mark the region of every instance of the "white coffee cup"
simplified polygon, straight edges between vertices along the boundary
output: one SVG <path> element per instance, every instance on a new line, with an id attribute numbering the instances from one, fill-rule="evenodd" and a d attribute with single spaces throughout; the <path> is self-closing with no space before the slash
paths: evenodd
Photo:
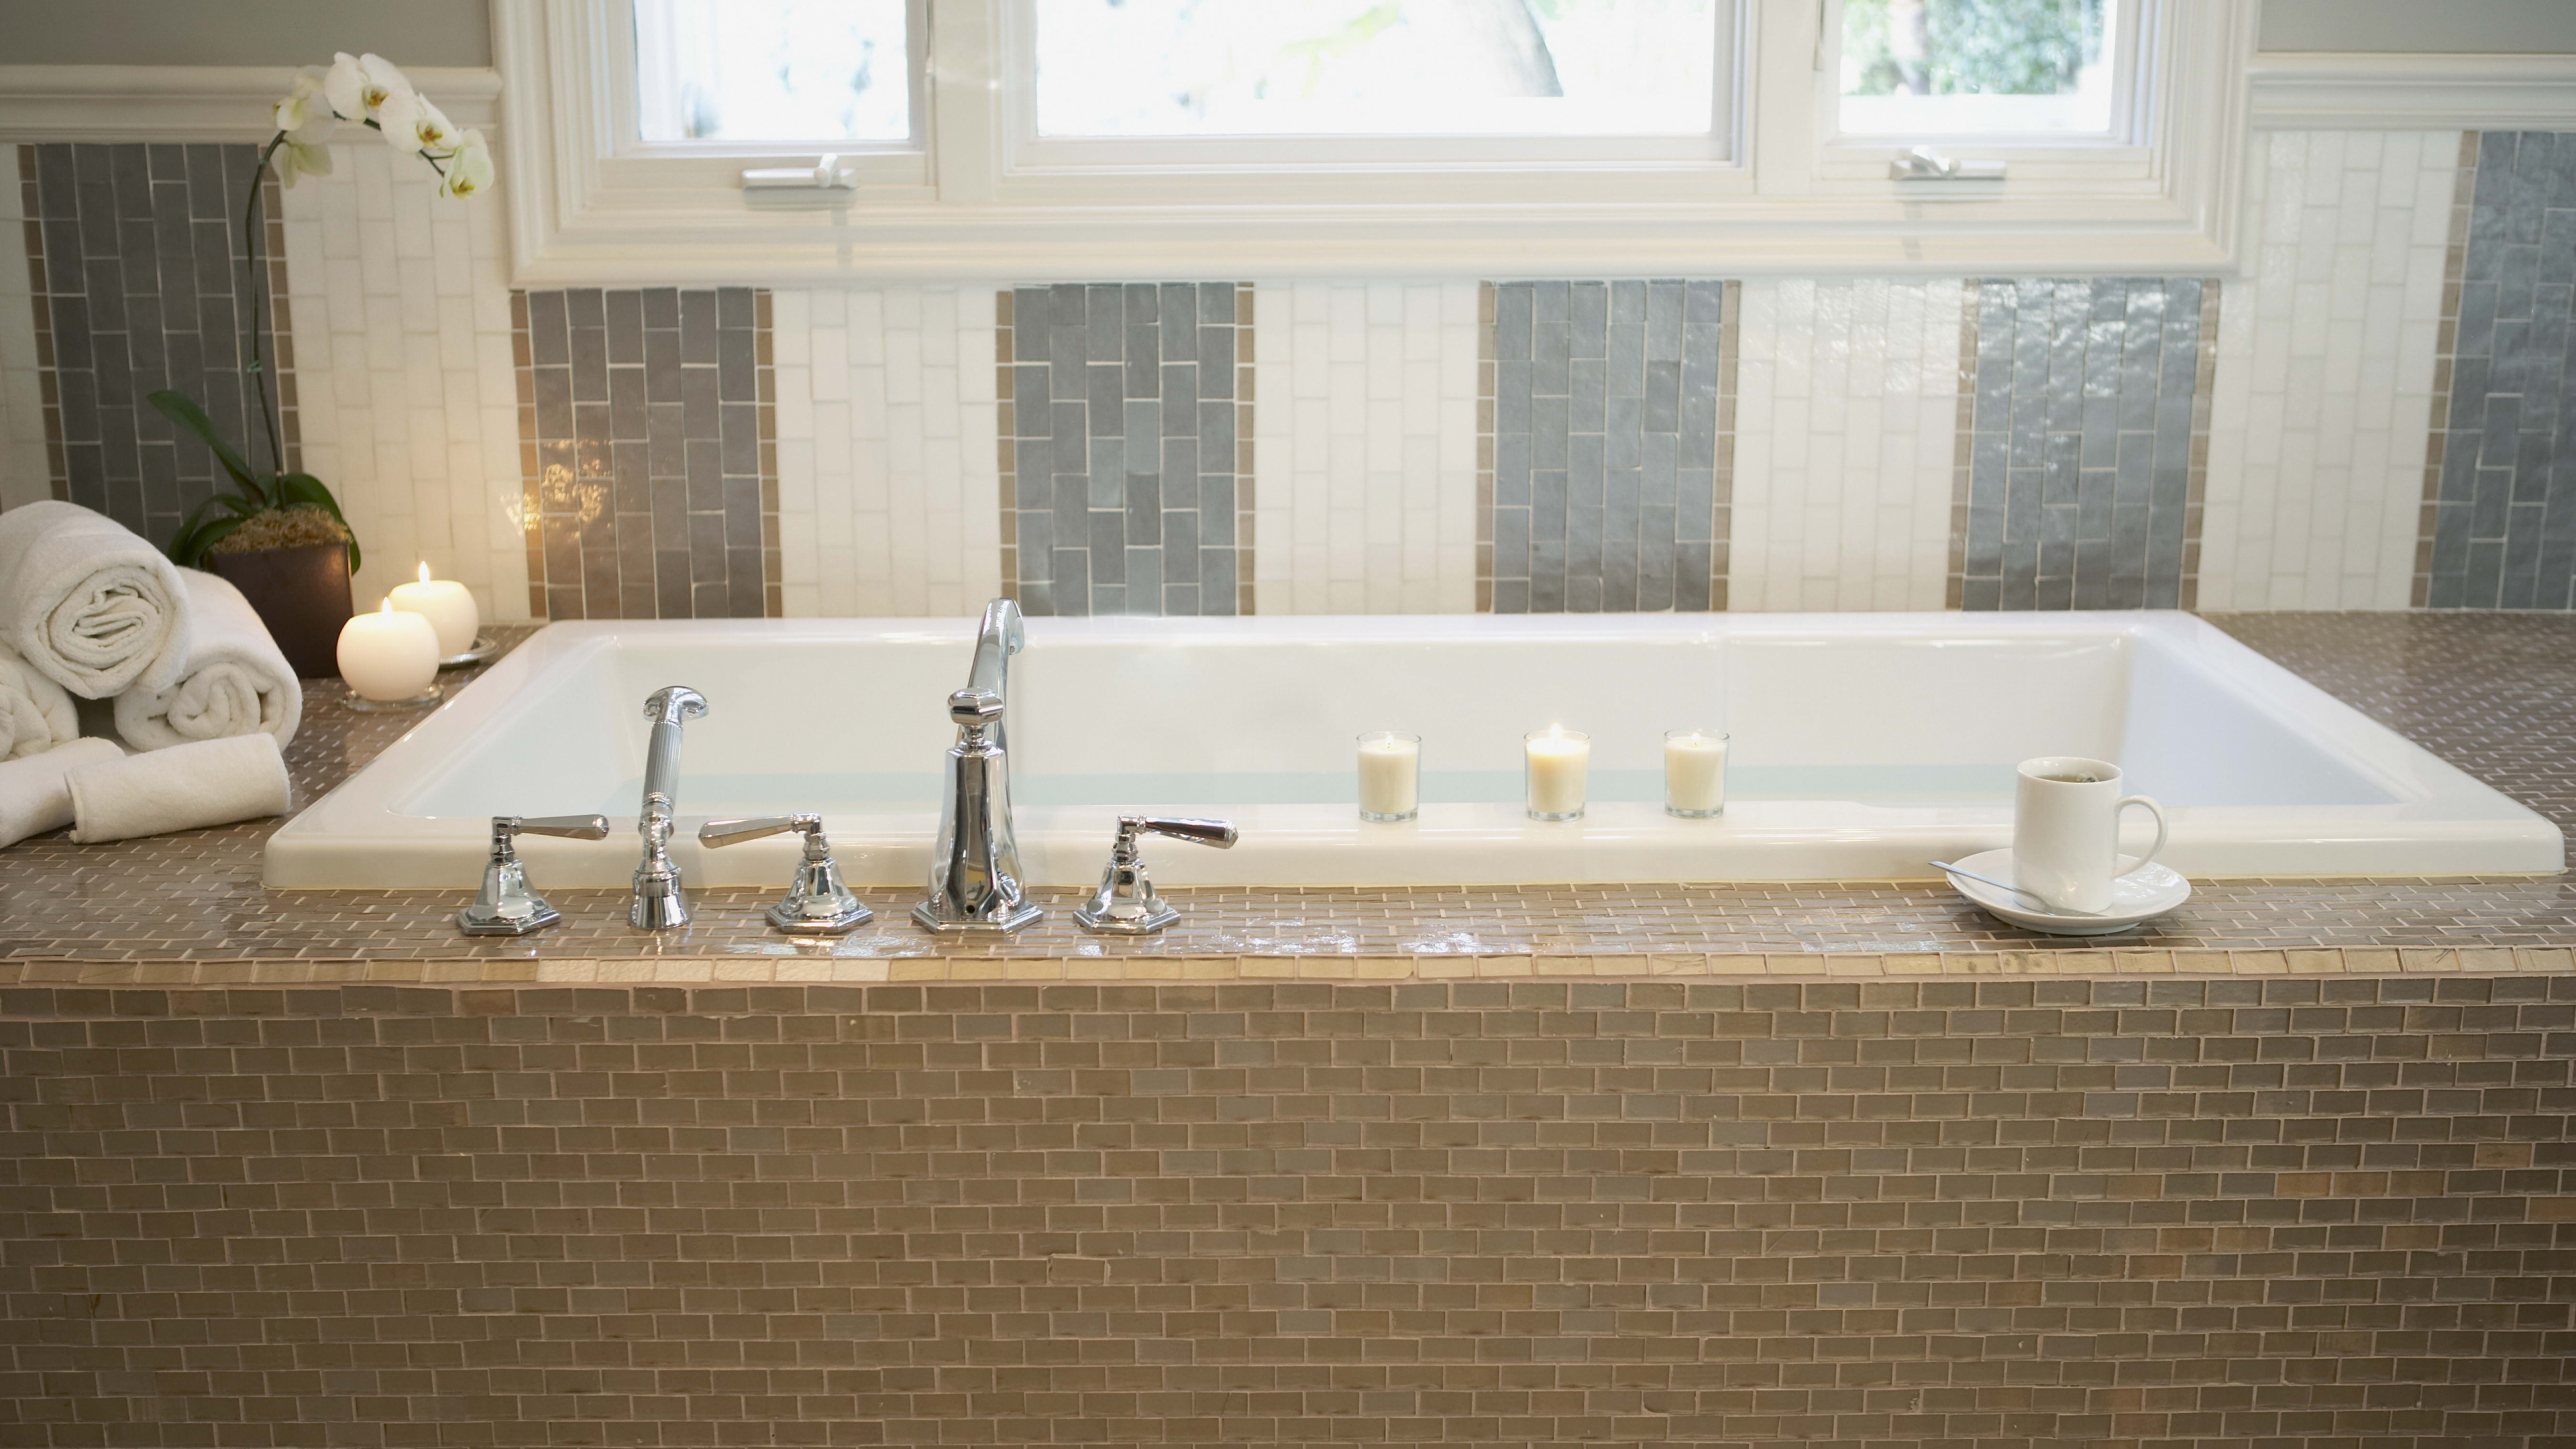
<path id="1" fill-rule="evenodd" d="M 2114 877 L 2144 867 L 2166 844 L 2167 821 L 2158 803 L 2146 795 L 2122 795 L 2123 773 L 2114 763 L 2082 757 L 2041 757 L 2022 762 L 2018 771 L 2013 856 L 2016 883 L 2061 911 L 2099 912 L 2109 907 Z M 2155 841 L 2128 872 L 2119 872 L 2118 825 L 2121 810 L 2132 805 L 2144 806 L 2155 819 Z"/>

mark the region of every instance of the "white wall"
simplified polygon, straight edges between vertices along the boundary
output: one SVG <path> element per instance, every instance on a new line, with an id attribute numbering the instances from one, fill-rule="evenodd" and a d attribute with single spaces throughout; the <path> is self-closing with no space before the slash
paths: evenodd
<path id="1" fill-rule="evenodd" d="M 304 467 L 336 491 L 362 544 L 365 565 L 354 582 L 362 608 L 411 575 L 419 562 L 472 588 L 487 619 L 529 618 L 518 425 L 502 210 L 496 197 L 460 202 L 437 197 L 425 164 L 363 141 L 334 145 L 334 173 L 301 182 L 283 196 Z"/>
<path id="2" fill-rule="evenodd" d="M 0 36 L 8 37 L 0 64 L 249 65 L 327 64 L 335 51 L 378 52 L 402 66 L 486 67 L 493 64 L 488 0 L 160 0 L 0 0 Z"/>
<path id="3" fill-rule="evenodd" d="M 2213 396 L 2199 602 L 2211 609 L 2395 609 L 2409 603 L 2430 409 L 2442 282 L 2460 132 L 2259 132 L 2249 162 L 2247 219 L 2254 275 L 2224 285 Z"/>
<path id="4" fill-rule="evenodd" d="M 2576 4 L 2566 0 L 2264 0 L 2259 25 L 2258 47 L 2268 51 L 2330 51 L 2462 53 L 2576 52 Z"/>
<path id="5" fill-rule="evenodd" d="M 1936 609 L 1943 607 L 1957 427 L 1962 286 L 1958 280 L 1860 279 L 1756 279 L 1743 284 L 1728 604 L 1738 611 Z"/>

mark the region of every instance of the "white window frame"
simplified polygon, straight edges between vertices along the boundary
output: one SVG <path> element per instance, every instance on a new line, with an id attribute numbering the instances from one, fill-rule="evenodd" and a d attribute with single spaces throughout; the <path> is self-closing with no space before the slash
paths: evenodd
<path id="1" fill-rule="evenodd" d="M 1949 137 L 1934 143 L 1966 158 L 2002 154 L 2011 167 L 2004 182 L 1891 182 L 1887 140 L 1835 135 L 1839 0 L 1739 0 L 1735 73 L 1720 109 L 1735 133 L 1714 142 L 1277 140 L 1082 141 L 1038 137 L 1028 93 L 1030 0 L 916 0 L 916 149 L 837 147 L 860 181 L 856 192 L 783 206 L 746 202 L 737 175 L 749 165 L 810 165 L 818 151 L 645 144 L 635 138 L 628 0 L 494 0 L 516 279 L 530 285 L 688 280 L 767 282 L 854 278 L 1103 280 L 1177 276 L 1721 275 L 2021 271 L 2080 274 L 2231 270 L 2256 0 L 2131 0 L 2142 8 L 2133 145 L 1994 148 Z"/>

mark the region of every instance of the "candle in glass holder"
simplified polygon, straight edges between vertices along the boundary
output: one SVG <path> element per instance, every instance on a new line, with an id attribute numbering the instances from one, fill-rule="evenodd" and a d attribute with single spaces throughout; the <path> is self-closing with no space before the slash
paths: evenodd
<path id="1" fill-rule="evenodd" d="M 1418 792 L 1420 736 L 1397 731 L 1378 731 L 1360 735 L 1357 742 L 1357 767 L 1360 817 L 1378 823 L 1394 823 L 1414 819 L 1418 812 Z"/>
<path id="2" fill-rule="evenodd" d="M 338 640 L 336 654 L 341 676 L 355 694 L 367 700 L 385 702 L 415 699 L 427 692 L 436 679 L 440 657 L 438 637 L 429 620 L 419 614 L 397 610 L 389 597 L 377 612 L 356 614 L 345 623 Z"/>
<path id="3" fill-rule="evenodd" d="M 428 563 L 420 563 L 417 582 L 396 586 L 389 597 L 393 609 L 414 613 L 428 619 L 436 633 L 441 658 L 451 658 L 471 651 L 479 626 L 479 610 L 470 592 L 460 582 L 432 579 Z"/>
<path id="4" fill-rule="evenodd" d="M 1587 735 L 1553 726 L 1548 730 L 1524 736 L 1526 807 L 1529 817 L 1544 821 L 1568 821 L 1581 818 L 1584 812 L 1590 747 Z"/>
<path id="5" fill-rule="evenodd" d="M 1691 729 L 1669 730 L 1664 737 L 1665 812 L 1683 818 L 1710 818 L 1722 815 L 1725 801 L 1725 776 L 1729 737 L 1725 732 Z"/>

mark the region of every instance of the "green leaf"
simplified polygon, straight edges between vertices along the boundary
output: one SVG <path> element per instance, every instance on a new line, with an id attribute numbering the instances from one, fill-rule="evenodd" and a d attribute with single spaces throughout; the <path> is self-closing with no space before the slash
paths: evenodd
<path id="1" fill-rule="evenodd" d="M 275 481 L 280 502 L 288 504 L 307 504 L 323 508 L 350 533 L 350 566 L 353 573 L 361 566 L 362 555 L 354 534 L 335 496 L 318 478 L 305 472 L 280 474 Z"/>
<path id="2" fill-rule="evenodd" d="M 215 518 L 194 523 L 185 528 L 169 548 L 169 557 L 182 567 L 202 568 L 204 558 L 212 545 L 230 534 L 247 522 L 247 516 Z"/>
<path id="3" fill-rule="evenodd" d="M 264 507 L 270 496 L 245 462 L 218 435 L 211 420 L 195 401 L 176 391 L 164 389 L 148 393 L 148 400 L 167 417 L 202 440 L 242 491 Z"/>

